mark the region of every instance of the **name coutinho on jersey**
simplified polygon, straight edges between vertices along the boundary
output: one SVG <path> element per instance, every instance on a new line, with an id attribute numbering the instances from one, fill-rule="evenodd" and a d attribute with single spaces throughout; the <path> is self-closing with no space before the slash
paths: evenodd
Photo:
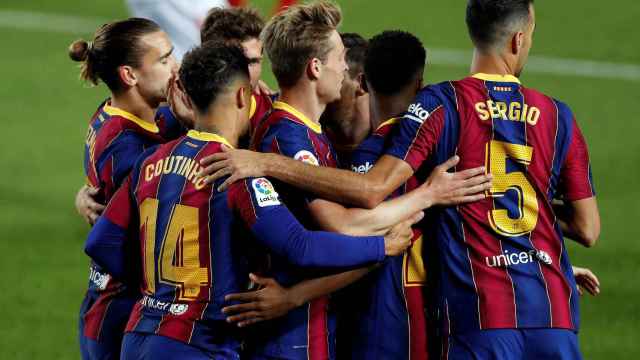
<path id="1" fill-rule="evenodd" d="M 535 126 L 537 123 L 541 114 L 539 108 L 524 103 L 516 102 L 512 102 L 508 104 L 504 102 L 495 102 L 492 100 L 488 100 L 485 102 L 477 102 L 474 107 L 480 119 L 484 121 L 491 119 L 498 120 L 504 120 L 522 122 L 526 122 L 530 125 Z"/>
<path id="2" fill-rule="evenodd" d="M 201 190 L 205 185 L 205 177 L 200 177 L 196 175 L 200 171 L 200 166 L 197 161 L 185 156 L 168 156 L 158 160 L 156 162 L 145 165 L 144 169 L 145 179 L 148 182 L 161 175 L 175 174 L 186 178 L 187 180 L 192 182 L 197 190 Z"/>

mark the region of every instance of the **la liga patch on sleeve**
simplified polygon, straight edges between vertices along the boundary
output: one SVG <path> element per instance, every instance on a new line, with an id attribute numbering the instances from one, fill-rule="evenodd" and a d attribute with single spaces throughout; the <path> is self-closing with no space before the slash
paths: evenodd
<path id="1" fill-rule="evenodd" d="M 263 207 L 281 205 L 278 194 L 275 190 L 273 186 L 270 181 L 265 178 L 259 178 L 252 180 L 252 186 L 254 193 L 258 206 Z"/>

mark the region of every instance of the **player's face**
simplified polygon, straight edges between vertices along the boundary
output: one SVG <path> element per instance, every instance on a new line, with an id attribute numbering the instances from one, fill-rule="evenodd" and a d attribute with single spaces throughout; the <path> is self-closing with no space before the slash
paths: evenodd
<path id="1" fill-rule="evenodd" d="M 322 69 L 318 82 L 318 92 L 319 96 L 326 104 L 340 99 L 342 86 L 348 67 L 345 59 L 346 51 L 338 32 L 334 30 L 329 39 L 330 49 L 326 61 L 323 62 Z"/>
<path id="2" fill-rule="evenodd" d="M 344 121 L 350 121 L 354 118 L 357 96 L 356 92 L 357 92 L 359 85 L 359 77 L 353 78 L 347 73 L 342 83 L 340 99 L 329 104 L 323 114 L 323 121 L 334 123 Z"/>
<path id="3" fill-rule="evenodd" d="M 524 69 L 525 66 L 528 59 L 529 53 L 532 46 L 533 36 L 535 29 L 535 13 L 533 5 L 530 5 L 530 16 L 528 24 L 527 24 L 523 33 L 523 39 L 521 51 L 516 69 L 516 76 L 519 77 Z"/>
<path id="4" fill-rule="evenodd" d="M 152 106 L 156 106 L 160 103 L 166 100 L 166 92 L 169 80 L 178 70 L 178 65 L 172 53 L 173 47 L 166 33 L 161 31 L 148 34 L 141 38 L 141 46 L 145 46 L 147 50 L 143 56 L 142 61 L 142 65 L 134 69 L 138 80 L 136 85 L 143 98 Z"/>
<path id="5" fill-rule="evenodd" d="M 257 38 L 253 38 L 243 42 L 241 44 L 244 50 L 245 55 L 249 62 L 249 66 L 250 80 L 252 87 L 256 86 L 261 76 L 262 66 L 263 53 L 262 49 L 262 42 Z"/>

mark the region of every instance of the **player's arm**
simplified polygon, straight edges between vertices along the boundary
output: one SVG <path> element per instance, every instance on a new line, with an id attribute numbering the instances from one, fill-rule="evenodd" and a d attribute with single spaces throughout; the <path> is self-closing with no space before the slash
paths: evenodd
<path id="1" fill-rule="evenodd" d="M 241 302 L 223 308 L 222 312 L 227 315 L 227 322 L 237 323 L 238 327 L 242 327 L 259 322 L 276 318 L 286 315 L 289 311 L 317 298 L 337 291 L 358 280 L 374 269 L 376 264 L 368 267 L 337 274 L 303 281 L 289 288 L 282 287 L 275 279 L 260 277 L 254 274 L 250 274 L 250 279 L 259 286 L 259 290 L 241 293 L 230 294 L 225 297 L 226 301 Z"/>
<path id="2" fill-rule="evenodd" d="M 560 192 L 563 198 L 565 206 L 559 213 L 559 220 L 562 230 L 569 237 L 586 247 L 593 247 L 600 236 L 600 217 L 593 185 L 587 145 L 575 119 L 573 119 L 571 128 L 572 134 L 570 143 L 560 173 Z"/>
<path id="3" fill-rule="evenodd" d="M 128 177 L 126 181 L 114 195 L 108 205 L 103 216 L 100 217 L 89 233 L 85 246 L 85 253 L 89 256 L 99 265 L 104 268 L 115 277 L 119 279 L 125 279 L 129 271 L 127 257 L 127 239 L 131 236 L 129 232 L 132 214 L 132 200 L 130 194 L 130 189 L 131 177 Z"/>
<path id="4" fill-rule="evenodd" d="M 228 196 L 233 207 L 257 239 L 275 253 L 283 257 L 291 264 L 304 267 L 352 267 L 380 261 L 387 255 L 393 256 L 399 254 L 410 245 L 411 232 L 409 223 L 397 231 L 392 231 L 383 236 L 354 237 L 330 232 L 310 231 L 304 228 L 285 206 L 279 200 L 277 194 L 268 180 L 264 178 L 242 180 L 236 183 L 229 189 Z"/>
<path id="5" fill-rule="evenodd" d="M 481 176 L 467 180 L 456 179 L 455 175 L 447 171 L 456 165 L 460 159 L 455 157 L 435 168 L 426 182 L 418 188 L 399 197 L 381 203 L 373 209 L 347 208 L 340 204 L 321 199 L 315 199 L 309 204 L 309 208 L 315 220 L 322 229 L 352 235 L 366 235 L 386 233 L 391 227 L 425 209 L 434 205 L 433 200 L 439 203 L 454 202 L 475 201 L 484 198 L 484 191 L 490 188 L 489 175 L 485 176 L 482 169 L 477 170 Z"/>

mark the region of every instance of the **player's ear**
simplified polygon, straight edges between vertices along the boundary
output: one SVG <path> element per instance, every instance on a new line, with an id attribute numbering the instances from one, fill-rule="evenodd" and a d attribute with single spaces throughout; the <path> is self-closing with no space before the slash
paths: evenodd
<path id="1" fill-rule="evenodd" d="M 316 80 L 320 77 L 322 70 L 322 63 L 320 59 L 316 58 L 312 58 L 307 64 L 307 74 L 311 80 Z"/>
<path id="2" fill-rule="evenodd" d="M 239 109 L 243 109 L 248 105 L 247 96 L 247 89 L 243 85 L 236 90 L 235 99 L 237 108 Z"/>
<path id="3" fill-rule="evenodd" d="M 124 66 L 119 66 L 117 69 L 120 80 L 124 85 L 131 87 L 136 85 L 138 80 L 136 75 L 132 67 L 131 66 L 123 65 Z"/>
<path id="4" fill-rule="evenodd" d="M 357 77 L 357 81 L 358 85 L 356 91 L 356 96 L 362 96 L 366 94 L 367 94 L 366 82 L 364 78 L 364 73 L 360 73 Z"/>
<path id="5" fill-rule="evenodd" d="M 511 40 L 511 53 L 515 55 L 520 53 L 521 48 L 522 49 L 524 42 L 524 32 L 520 31 L 517 31 L 513 36 Z"/>

